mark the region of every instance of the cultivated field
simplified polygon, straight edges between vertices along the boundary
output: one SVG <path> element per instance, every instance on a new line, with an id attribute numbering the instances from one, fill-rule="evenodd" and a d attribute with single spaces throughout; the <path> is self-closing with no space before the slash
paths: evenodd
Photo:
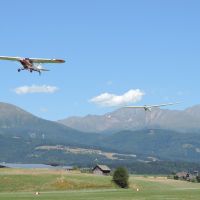
<path id="1" fill-rule="evenodd" d="M 67 172 L 59 170 L 22 170 L 4 169 L 0 169 L 0 200 L 12 200 L 16 199 L 23 200 L 37 199 L 46 200 L 63 200 L 67 199 L 72 200 L 140 200 L 187 200 L 185 199 L 199 200 L 200 194 L 200 183 L 187 183 L 189 182 L 171 180 L 164 177 L 138 176 L 130 176 L 130 189 L 118 189 L 111 181 L 111 177 L 105 177 L 87 174 L 83 174 L 76 172 Z M 39 191 L 39 195 L 35 194 Z M 136 191 L 138 187 L 139 191 Z"/>

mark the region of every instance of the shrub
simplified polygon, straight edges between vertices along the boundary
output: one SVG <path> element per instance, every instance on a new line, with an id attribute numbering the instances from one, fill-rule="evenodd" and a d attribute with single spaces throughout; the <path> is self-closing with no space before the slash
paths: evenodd
<path id="1" fill-rule="evenodd" d="M 119 186 L 119 187 L 124 188 L 128 188 L 128 181 L 129 175 L 127 169 L 123 167 L 121 167 L 117 168 L 114 172 L 113 177 L 113 182 Z"/>
<path id="2" fill-rule="evenodd" d="M 199 184 L 200 181 L 200 176 L 197 176 L 196 179 Z"/>
<path id="3" fill-rule="evenodd" d="M 174 179 L 177 180 L 180 178 L 176 175 L 174 175 Z"/>

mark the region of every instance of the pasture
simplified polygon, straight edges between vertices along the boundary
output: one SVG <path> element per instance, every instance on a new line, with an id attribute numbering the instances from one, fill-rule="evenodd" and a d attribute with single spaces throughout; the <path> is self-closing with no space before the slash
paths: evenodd
<path id="1" fill-rule="evenodd" d="M 164 177 L 142 176 L 130 176 L 130 189 L 118 189 L 111 181 L 111 177 L 99 176 L 88 174 L 82 174 L 78 172 L 67 172 L 60 170 L 27 170 L 5 169 L 0 169 L 0 200 L 12 200 L 16 199 L 29 200 L 33 199 L 44 200 L 54 200 L 52 199 L 63 200 L 67 199 L 74 200 L 145 200 L 182 200 L 191 199 L 195 200 L 199 199 L 200 193 L 200 184 L 181 181 L 171 180 Z M 35 194 L 39 191 L 39 195 Z M 136 191 L 138 187 L 139 191 Z"/>

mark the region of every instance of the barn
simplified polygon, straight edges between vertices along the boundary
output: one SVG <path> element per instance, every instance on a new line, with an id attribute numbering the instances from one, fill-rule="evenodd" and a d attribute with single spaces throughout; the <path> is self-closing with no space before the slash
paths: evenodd
<path id="1" fill-rule="evenodd" d="M 92 172 L 93 170 L 93 174 L 100 175 L 110 175 L 111 170 L 108 166 L 104 165 L 97 165 L 93 168 Z"/>

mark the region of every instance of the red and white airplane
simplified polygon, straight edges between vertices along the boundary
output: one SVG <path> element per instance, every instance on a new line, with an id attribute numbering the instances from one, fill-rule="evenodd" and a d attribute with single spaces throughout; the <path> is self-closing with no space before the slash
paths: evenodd
<path id="1" fill-rule="evenodd" d="M 0 55 L 0 60 L 3 60 L 16 61 L 20 62 L 23 67 L 18 69 L 18 73 L 19 72 L 22 70 L 27 70 L 31 72 L 32 73 L 34 71 L 38 72 L 40 75 L 42 71 L 49 71 L 49 70 L 42 67 L 41 64 L 44 63 L 64 63 L 65 61 L 66 60 L 58 59 L 51 59 L 35 58 L 29 58 L 17 57 L 1 56 Z"/>

